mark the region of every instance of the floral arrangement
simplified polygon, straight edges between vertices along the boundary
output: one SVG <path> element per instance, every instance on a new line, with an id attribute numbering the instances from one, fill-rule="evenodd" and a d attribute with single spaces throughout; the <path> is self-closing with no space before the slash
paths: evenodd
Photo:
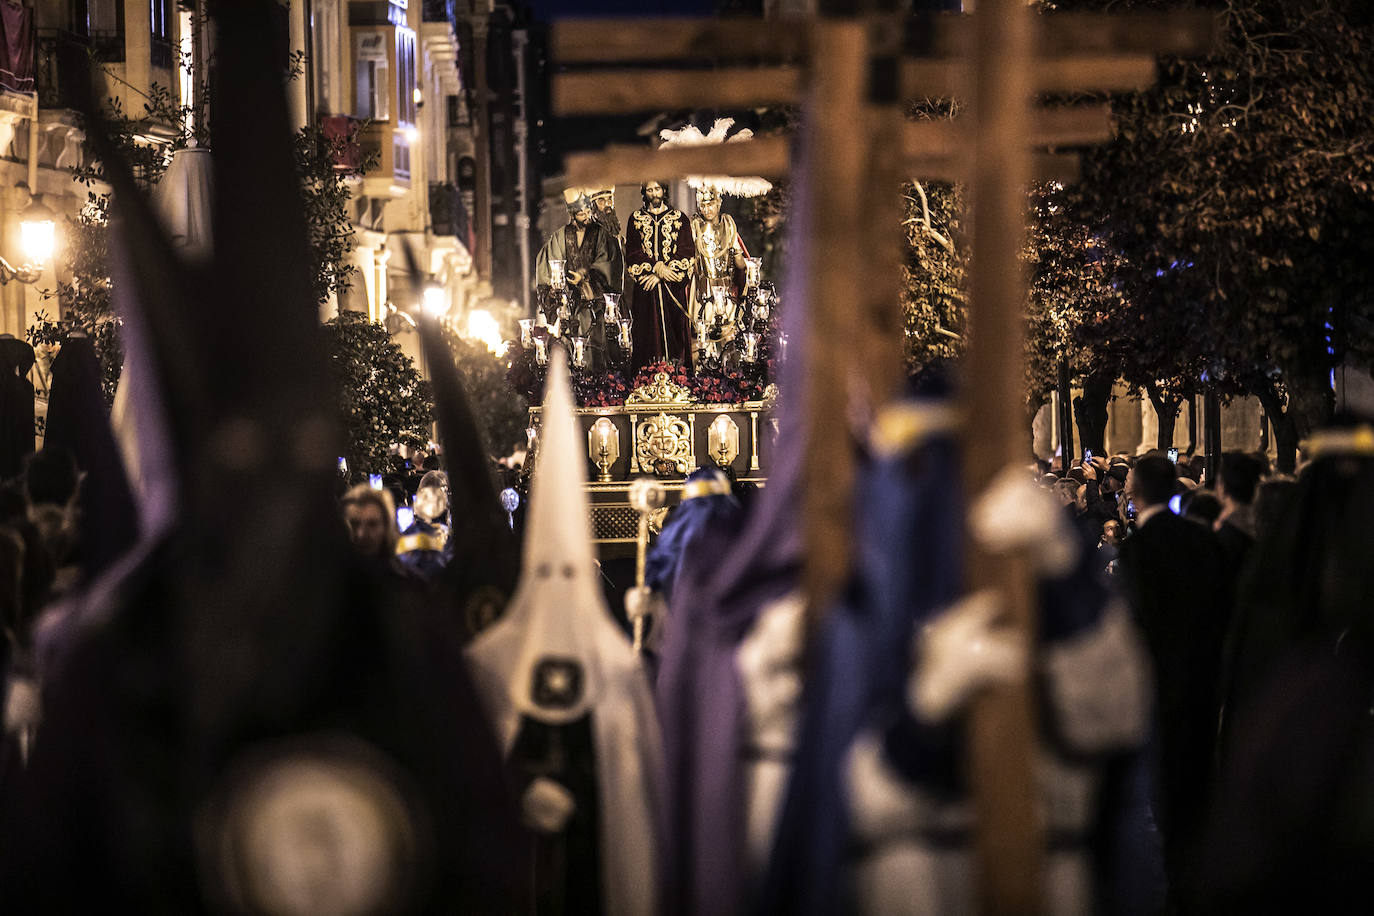
<path id="1" fill-rule="evenodd" d="M 688 389 L 695 401 L 712 404 L 734 404 L 760 399 L 775 369 L 771 343 L 766 337 L 761 343 L 759 360 L 734 369 L 700 369 L 694 373 L 685 366 L 665 361 L 658 361 L 642 367 L 632 380 L 628 380 L 624 372 L 616 369 L 572 371 L 572 384 L 575 401 L 579 407 L 608 407 L 622 405 L 633 390 L 652 384 L 658 373 L 665 373 L 672 382 Z M 542 403 L 545 370 L 536 364 L 533 350 L 522 346 L 516 340 L 506 350 L 507 379 L 511 386 L 533 405 Z"/>
<path id="2" fill-rule="evenodd" d="M 627 385 L 623 375 L 617 370 L 594 371 L 586 370 L 574 370 L 572 374 L 572 384 L 575 401 L 579 407 L 606 407 L 623 405 L 631 390 Z"/>
<path id="3" fill-rule="evenodd" d="M 631 386 L 631 391 L 652 384 L 656 376 L 661 373 L 666 374 L 673 383 L 683 386 L 689 386 L 688 370 L 684 366 L 665 361 L 656 361 L 641 368 L 635 377 Z"/>

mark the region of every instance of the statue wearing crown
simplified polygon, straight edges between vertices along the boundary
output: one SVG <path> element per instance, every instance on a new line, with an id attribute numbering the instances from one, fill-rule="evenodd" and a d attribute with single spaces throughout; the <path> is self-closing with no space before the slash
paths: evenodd
<path id="1" fill-rule="evenodd" d="M 597 302 L 606 291 L 617 291 L 614 278 L 613 251 L 609 234 L 595 218 L 591 201 L 585 189 L 571 187 L 563 193 L 570 217 L 569 222 L 550 236 L 540 250 L 536 262 L 536 285 L 541 308 L 550 325 L 562 321 L 575 323 L 578 327 L 562 327 L 559 332 L 585 335 L 591 330 Z"/>
<path id="2" fill-rule="evenodd" d="M 696 190 L 697 211 L 692 216 L 691 225 L 696 251 L 693 279 L 692 296 L 696 310 L 693 317 L 697 323 L 703 321 L 719 296 L 716 291 L 723 291 L 725 299 L 737 301 L 741 292 L 740 284 L 743 274 L 747 252 L 732 217 L 721 212 L 721 193 L 715 186 L 702 186 Z"/>
<path id="3" fill-rule="evenodd" d="M 689 292 L 696 364 L 711 366 L 720 359 L 741 326 L 748 318 L 745 296 L 759 290 L 759 261 L 750 258 L 732 217 L 721 210 L 723 196 L 754 197 L 768 192 L 772 185 L 762 178 L 715 175 L 687 176 L 688 185 L 695 190 L 697 210 L 690 220 L 695 253 Z M 679 130 L 662 130 L 660 148 L 744 142 L 752 138 L 752 131 L 746 129 L 729 134 L 735 122 L 731 119 L 717 119 L 706 135 L 691 124 Z"/>

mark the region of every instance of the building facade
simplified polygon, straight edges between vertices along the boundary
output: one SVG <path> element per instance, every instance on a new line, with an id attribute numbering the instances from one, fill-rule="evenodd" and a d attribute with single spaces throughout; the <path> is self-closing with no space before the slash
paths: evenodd
<path id="1" fill-rule="evenodd" d="M 353 287 L 324 308 L 325 316 L 350 308 L 386 323 L 405 350 L 419 356 L 411 319 L 422 306 L 442 315 L 464 332 L 477 311 L 486 336 L 512 334 L 532 263 L 531 228 L 538 205 L 528 153 L 527 32 L 512 8 L 486 0 L 292 0 L 282 4 L 280 40 L 289 41 L 295 77 L 286 84 L 297 127 L 316 122 L 326 134 L 356 136 L 357 148 L 344 155 L 373 155 L 377 164 L 351 183 Z M 18 216 L 36 201 L 57 214 L 57 253 L 21 283 L 0 268 L 0 332 L 22 337 L 41 315 L 62 317 L 63 303 L 43 295 L 71 276 L 63 255 L 62 227 L 102 188 L 72 180 L 90 156 L 76 108 L 87 78 L 94 94 L 134 120 L 137 142 L 168 145 L 184 129 L 196 130 L 196 109 L 213 67 L 213 38 L 204 16 L 205 1 L 31 0 L 25 5 L 0 2 L 0 257 L 17 267 L 24 264 Z M 402 249 L 410 244 L 426 274 L 425 289 L 412 289 Z M 191 109 L 190 118 L 135 118 L 156 98 L 155 109 Z"/>
<path id="2" fill-rule="evenodd" d="M 528 118 L 525 101 L 527 35 L 508 6 L 477 0 L 311 0 L 307 6 L 310 108 L 329 131 L 342 134 L 356 130 L 360 154 L 377 161 L 354 186 L 355 283 L 334 307 L 365 312 L 388 326 L 404 348 L 419 355 L 409 316 L 419 307 L 442 313 L 461 331 L 510 336 L 517 313 L 524 314 L 523 281 L 532 261 L 530 246 L 531 206 L 538 206 L 529 193 Z M 428 276 L 429 293 L 412 288 L 401 251 L 411 244 Z"/>

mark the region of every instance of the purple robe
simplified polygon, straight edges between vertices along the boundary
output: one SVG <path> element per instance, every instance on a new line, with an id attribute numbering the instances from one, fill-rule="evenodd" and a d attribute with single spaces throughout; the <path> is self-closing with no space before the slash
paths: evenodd
<path id="1" fill-rule="evenodd" d="M 774 467 L 769 484 L 749 510 L 743 526 L 707 527 L 686 545 L 671 604 L 656 691 L 664 754 L 664 852 L 661 871 L 661 909 L 664 914 L 695 913 L 722 916 L 747 910 L 751 877 L 746 871 L 744 755 L 748 724 L 736 654 L 763 607 L 797 588 L 803 558 L 799 512 L 804 451 L 800 446 L 800 418 L 784 401 Z M 782 367 L 783 391 L 800 391 L 801 363 L 793 359 Z M 802 308 L 791 308 L 786 314 L 795 353 L 802 350 Z M 798 230 L 791 241 L 798 265 L 806 263 L 806 240 Z M 802 302 L 801 290 L 788 289 L 788 301 Z"/>
<path id="2" fill-rule="evenodd" d="M 656 214 L 642 208 L 632 214 L 626 228 L 625 258 L 627 281 L 628 313 L 634 321 L 633 340 L 632 373 L 651 363 L 662 360 L 686 363 L 690 342 L 689 311 L 690 307 L 689 274 L 696 253 L 689 221 L 681 210 L 670 208 Z M 683 273 L 683 280 L 675 282 L 662 281 L 649 291 L 642 283 L 651 275 L 657 262 Z"/>

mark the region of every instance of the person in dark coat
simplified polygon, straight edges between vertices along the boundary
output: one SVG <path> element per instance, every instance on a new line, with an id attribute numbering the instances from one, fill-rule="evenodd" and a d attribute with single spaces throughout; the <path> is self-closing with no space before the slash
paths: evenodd
<path id="1" fill-rule="evenodd" d="M 1250 453 L 1223 453 L 1217 481 L 1217 492 L 1222 508 L 1214 528 L 1225 559 L 1229 579 L 1233 584 L 1250 552 L 1256 536 L 1255 518 L 1253 504 L 1259 483 L 1267 469 L 1265 462 Z"/>
<path id="2" fill-rule="evenodd" d="M 83 581 L 90 581 L 118 560 L 137 540 L 138 526 L 137 510 L 109 419 L 109 411 L 102 394 L 100 360 L 89 337 L 79 328 L 68 333 L 53 361 L 44 445 L 68 448 L 85 476 L 77 498 L 80 517 L 76 555 Z"/>
<path id="3" fill-rule="evenodd" d="M 1202 859 L 1199 908 L 1214 913 L 1275 912 L 1374 912 L 1374 780 L 1374 721 L 1369 713 L 1374 689 L 1374 618 L 1369 609 L 1374 586 L 1368 531 L 1374 507 L 1374 425 L 1366 421 L 1313 434 L 1309 444 L 1313 459 L 1296 482 L 1282 481 L 1272 522 L 1263 524 L 1238 588 L 1236 611 L 1225 678 L 1226 704 L 1215 800 Z"/>
<path id="4" fill-rule="evenodd" d="M 1222 656 L 1228 616 L 1228 596 L 1222 579 L 1222 554 L 1210 530 L 1172 514 L 1167 505 L 1176 488 L 1176 468 L 1166 457 L 1142 457 L 1128 474 L 1126 492 L 1137 513 L 1137 530 L 1121 544 L 1118 567 L 1125 595 L 1147 643 L 1155 671 L 1155 738 L 1158 779 L 1155 812 L 1162 834 L 1166 867 L 1175 901 L 1185 891 L 1190 853 L 1205 808 L 1217 722 L 1216 679 Z"/>
<path id="5" fill-rule="evenodd" d="M 34 350 L 29 344 L 7 333 L 0 335 L 0 480 L 12 479 L 21 472 L 23 459 L 34 451 L 35 437 L 34 389 L 27 376 L 35 361 Z"/>

